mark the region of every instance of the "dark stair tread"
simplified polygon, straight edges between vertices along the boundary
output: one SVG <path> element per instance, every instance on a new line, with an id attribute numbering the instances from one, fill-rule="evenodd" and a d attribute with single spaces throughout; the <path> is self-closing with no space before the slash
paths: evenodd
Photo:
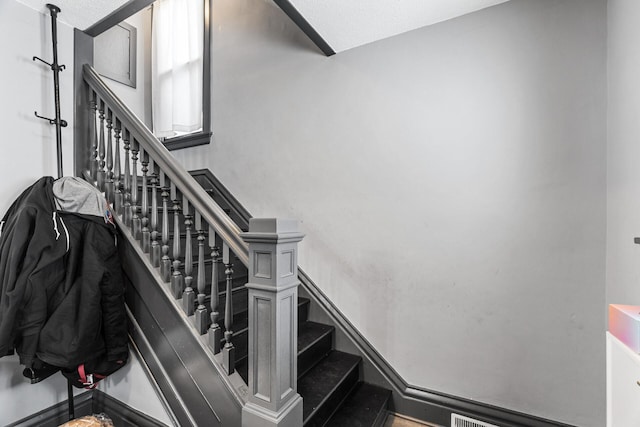
<path id="1" fill-rule="evenodd" d="M 244 306 L 241 313 L 234 313 L 234 332 L 239 334 L 240 337 L 235 336 L 233 340 L 241 340 L 244 342 L 238 344 L 236 351 L 236 363 L 235 368 L 243 379 L 248 385 L 248 363 L 246 351 L 248 348 L 248 320 L 248 308 Z M 298 301 L 299 313 L 302 306 L 308 305 L 310 301 L 308 298 L 298 297 Z M 224 332 L 224 313 L 221 312 L 220 318 L 218 322 L 223 332 Z M 304 330 L 299 326 L 298 335 L 298 352 L 300 355 L 300 338 L 301 334 L 304 334 Z M 309 327 L 317 331 L 326 327 L 334 329 L 334 327 L 320 324 L 315 324 L 320 326 L 319 327 L 311 326 Z M 302 338 L 308 340 L 314 338 Z M 222 311 L 223 311 L 224 307 L 222 305 Z M 242 313 L 242 317 L 238 315 Z M 225 341 L 223 337 L 221 341 Z M 239 352 L 238 348 L 242 349 Z"/>
<path id="2" fill-rule="evenodd" d="M 238 373 L 241 377 L 243 379 L 244 383 L 248 385 L 248 357 L 244 357 L 236 361 L 235 368 Z"/>
<path id="3" fill-rule="evenodd" d="M 320 339 L 333 332 L 336 327 L 311 321 L 307 321 L 300 324 L 298 330 L 298 354 L 306 350 Z"/>
<path id="4" fill-rule="evenodd" d="M 301 305 L 310 303 L 310 299 L 305 297 L 298 296 L 298 304 Z"/>
<path id="5" fill-rule="evenodd" d="M 308 321 L 299 323 L 298 332 L 298 346 L 297 361 L 298 377 L 301 377 L 310 370 L 328 354 L 332 350 L 334 326 Z"/>
<path id="6" fill-rule="evenodd" d="M 335 328 L 332 326 L 307 321 L 300 325 L 298 333 L 298 354 L 307 349 L 324 336 L 331 333 Z M 234 317 L 233 329 L 235 334 L 248 329 L 248 322 L 247 311 L 246 309 L 241 313 L 243 316 Z M 224 319 L 220 319 L 218 323 L 224 333 Z"/>
<path id="7" fill-rule="evenodd" d="M 234 321 L 231 329 L 234 334 L 234 336 L 238 335 L 244 331 L 248 329 L 248 318 L 246 314 L 247 309 L 240 313 L 234 313 Z M 224 323 L 224 312 L 222 318 L 218 320 L 218 324 L 220 327 L 223 334 L 226 330 Z M 224 337 L 220 340 L 224 341 Z"/>
<path id="8" fill-rule="evenodd" d="M 331 394 L 340 387 L 345 379 L 355 370 L 357 371 L 361 359 L 359 356 L 333 350 L 328 355 L 306 374 L 298 380 L 298 392 L 303 398 L 303 418 L 306 422 L 311 419 L 323 404 L 332 397 Z"/>
<path id="9" fill-rule="evenodd" d="M 307 298 L 302 297 L 298 297 L 298 325 L 299 325 L 304 322 L 307 321 L 309 313 L 310 300 Z"/>
<path id="10" fill-rule="evenodd" d="M 347 399 L 334 415 L 329 420 L 326 425 L 333 427 L 371 427 L 379 424 L 384 419 L 388 403 L 391 395 L 391 391 L 368 383 L 359 383 L 355 390 Z"/>
<path id="11" fill-rule="evenodd" d="M 298 332 L 298 353 L 303 351 L 327 334 L 331 333 L 336 327 L 308 321 L 300 325 Z M 241 312 L 234 312 L 234 321 L 232 329 L 235 334 L 245 330 L 248 328 L 248 310 L 245 306 Z M 223 332 L 225 331 L 224 320 L 224 309 L 217 321 Z"/>
<path id="12" fill-rule="evenodd" d="M 241 306 L 235 303 L 234 308 L 233 329 L 234 333 L 238 333 L 247 329 L 248 327 L 248 307 L 246 304 Z M 225 308 L 224 303 L 224 298 L 226 297 L 226 293 L 222 293 L 219 303 L 219 315 L 217 322 L 223 332 L 225 331 L 224 320 L 224 312 Z M 298 302 L 299 306 L 303 305 L 309 302 L 309 300 L 305 298 L 299 297 Z M 209 311 L 210 308 L 210 297 L 205 298 L 205 305 Z M 320 324 L 315 324 L 320 326 L 315 330 L 319 330 L 322 327 L 326 327 L 334 329 L 334 327 Z M 300 351 L 300 341 L 301 331 L 299 327 L 298 338 L 299 341 L 298 346 L 298 351 Z M 247 291 L 246 287 L 245 289 L 234 289 L 234 294 L 240 292 Z M 197 306 L 197 300 L 195 304 Z"/>
<path id="13" fill-rule="evenodd" d="M 235 285 L 232 281 L 232 295 L 246 294 L 248 298 L 248 289 L 243 285 Z M 219 292 L 218 292 L 220 304 L 224 307 L 224 299 L 226 298 L 227 292 L 226 288 L 226 284 L 223 286 L 219 284 Z M 210 296 L 210 285 L 209 287 L 209 293 L 205 292 L 205 295 Z M 192 283 L 192 287 L 195 291 L 195 284 Z"/>

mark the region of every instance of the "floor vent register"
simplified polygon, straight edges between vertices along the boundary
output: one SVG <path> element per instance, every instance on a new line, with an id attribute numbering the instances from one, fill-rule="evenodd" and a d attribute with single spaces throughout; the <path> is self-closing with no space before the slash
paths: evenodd
<path id="1" fill-rule="evenodd" d="M 491 424 L 478 420 L 453 413 L 451 415 L 451 427 L 500 427 L 493 424 Z"/>

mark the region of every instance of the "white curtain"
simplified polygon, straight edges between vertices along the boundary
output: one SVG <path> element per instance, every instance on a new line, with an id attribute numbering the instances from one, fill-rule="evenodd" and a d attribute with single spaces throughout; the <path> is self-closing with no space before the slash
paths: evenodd
<path id="1" fill-rule="evenodd" d="M 153 132 L 158 137 L 169 137 L 196 131 L 202 128 L 203 38 L 203 0 L 158 0 L 153 4 L 152 21 L 152 94 Z"/>

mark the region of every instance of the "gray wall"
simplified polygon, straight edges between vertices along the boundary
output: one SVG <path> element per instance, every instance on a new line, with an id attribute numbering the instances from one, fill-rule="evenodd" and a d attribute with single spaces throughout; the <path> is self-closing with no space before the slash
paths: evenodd
<path id="1" fill-rule="evenodd" d="M 54 117 L 53 86 L 51 71 L 45 66 L 32 60 L 33 54 L 48 61 L 52 59 L 50 17 L 47 10 L 36 11 L 14 0 L 0 0 L 0 54 L 4 60 L 0 69 L 0 126 L 3 131 L 3 140 L 0 144 L 0 219 L 14 199 L 28 186 L 42 175 L 57 175 L 55 127 L 34 117 L 34 110 L 45 116 Z M 23 367 L 16 356 L 0 358 L 0 425 L 4 426 L 67 399 L 66 379 L 58 374 L 40 383 L 32 385 L 22 376 Z M 137 359 L 133 354 L 127 366 L 99 385 L 100 389 L 131 406 L 166 423 L 170 423 L 170 419 Z M 64 172 L 68 175 L 73 174 L 73 29 L 58 20 L 58 47 L 59 63 L 66 65 L 66 70 L 60 74 L 62 116 L 70 125 L 62 130 L 63 140 Z M 74 389 L 76 394 L 85 390 Z"/>
<path id="2" fill-rule="evenodd" d="M 608 101 L 609 115 L 607 159 L 608 157 L 607 259 L 607 303 L 640 305 L 640 246 L 633 244 L 633 238 L 640 236 L 640 169 L 637 162 L 640 157 L 638 118 L 640 110 L 640 84 L 637 79 L 640 74 L 640 52 L 637 45 L 640 38 L 640 3 L 634 0 L 609 0 L 608 5 L 608 82 L 609 86 Z"/>
<path id="3" fill-rule="evenodd" d="M 606 177 L 606 2 L 602 0 L 514 0 L 482 11 L 324 58 L 270 1 L 259 0 L 219 0 L 214 3 L 213 144 L 174 154 L 189 168 L 209 167 L 254 215 L 300 218 L 306 237 L 301 246 L 300 265 L 385 358 L 410 384 L 581 426 L 603 426 L 605 417 L 604 380 Z"/>
<path id="4" fill-rule="evenodd" d="M 4 59 L 0 68 L 0 124 L 3 134 L 0 150 L 0 211 L 2 216 L 13 200 L 27 186 L 43 175 L 57 176 L 56 145 L 56 131 L 54 126 L 34 116 L 34 111 L 45 117 L 55 118 L 53 81 L 52 72 L 46 65 L 32 60 L 33 55 L 48 61 L 52 61 L 51 30 L 50 16 L 36 11 L 18 2 L 12 1 L 0 1 L 0 53 Z M 66 65 L 67 71 L 60 72 L 61 102 L 61 117 L 69 123 L 62 131 L 63 144 L 64 172 L 73 173 L 73 29 L 59 21 L 58 26 L 58 63 Z"/>
<path id="5" fill-rule="evenodd" d="M 52 58 L 50 17 L 15 1 L 0 1 L 0 54 L 4 60 L 0 69 L 0 126 L 3 130 L 3 139 L 0 145 L 0 218 L 4 215 L 13 200 L 29 185 L 43 175 L 57 176 L 55 127 L 35 117 L 33 111 L 48 117 L 55 117 L 52 72 L 43 64 L 31 60 L 34 55 L 48 61 Z M 61 375 L 35 385 L 30 385 L 22 375 L 23 367 L 19 365 L 17 356 L 0 358 L 0 425 L 5 425 L 66 399 L 66 382 Z M 58 21 L 58 47 L 59 63 L 66 65 L 67 71 L 60 73 L 62 119 L 68 120 L 69 126 L 62 131 L 63 143 L 64 171 L 71 174 L 73 170 L 73 72 L 73 29 Z"/>

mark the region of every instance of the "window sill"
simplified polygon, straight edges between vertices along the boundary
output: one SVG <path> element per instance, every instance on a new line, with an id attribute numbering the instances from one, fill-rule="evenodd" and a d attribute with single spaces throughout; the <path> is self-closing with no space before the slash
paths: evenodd
<path id="1" fill-rule="evenodd" d="M 163 143 L 168 150 L 172 151 L 196 146 L 209 144 L 211 139 L 212 133 L 210 132 L 200 132 L 181 136 L 170 138 L 163 140 Z"/>

